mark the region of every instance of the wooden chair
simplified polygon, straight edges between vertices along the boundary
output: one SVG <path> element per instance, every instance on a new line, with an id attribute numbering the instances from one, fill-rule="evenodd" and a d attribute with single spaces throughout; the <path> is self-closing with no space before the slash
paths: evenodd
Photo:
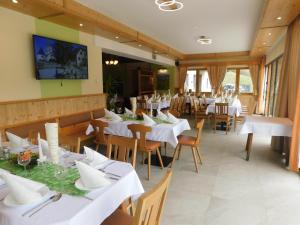
<path id="1" fill-rule="evenodd" d="M 222 122 L 226 123 L 226 133 L 227 135 L 230 126 L 230 122 L 229 107 L 228 103 L 215 103 L 214 124 L 214 132 L 216 132 L 216 127 L 218 122 Z"/>
<path id="2" fill-rule="evenodd" d="M 144 99 L 141 99 L 137 100 L 137 109 L 145 110 L 146 112 L 147 108 L 147 101 Z"/>
<path id="3" fill-rule="evenodd" d="M 199 104 L 196 104 L 196 102 L 194 103 L 195 111 L 195 124 L 196 124 L 203 119 L 206 120 L 206 119 L 210 121 L 211 123 L 211 115 L 206 113 L 206 107 L 204 107 L 199 101 Z"/>
<path id="4" fill-rule="evenodd" d="M 143 156 L 143 163 L 144 161 L 144 153 L 147 153 L 148 155 L 148 180 L 150 180 L 151 172 L 151 153 L 154 151 L 156 151 L 162 170 L 164 168 L 161 156 L 159 149 L 161 144 L 160 143 L 160 142 L 146 140 L 146 133 L 152 131 L 152 129 L 151 127 L 140 124 L 130 124 L 127 126 L 130 131 L 131 131 L 134 138 L 139 140 L 138 142 L 138 150 L 142 152 Z"/>
<path id="5" fill-rule="evenodd" d="M 104 221 L 101 225 L 159 225 L 161 216 L 166 198 L 168 189 L 173 171 L 169 170 L 165 176 L 158 185 L 151 190 L 141 196 L 138 200 L 135 215 L 131 216 L 127 214 L 121 210 L 117 210 Z"/>
<path id="6" fill-rule="evenodd" d="M 109 126 L 107 122 L 99 120 L 91 120 L 91 125 L 93 126 L 95 138 L 94 142 L 96 145 L 96 151 L 98 151 L 100 145 L 102 145 L 107 146 L 107 142 L 108 134 L 107 136 L 104 132 L 104 129 Z"/>
<path id="7" fill-rule="evenodd" d="M 179 135 L 178 138 L 178 143 L 175 149 L 173 156 L 173 160 L 171 166 L 172 167 L 174 163 L 176 156 L 176 154 L 178 154 L 177 159 L 179 159 L 182 145 L 186 146 L 190 146 L 192 150 L 194 161 L 197 174 L 198 172 L 198 164 L 197 155 L 199 159 L 199 161 L 202 165 L 202 161 L 200 153 L 198 147 L 200 143 L 200 139 L 204 123 L 204 119 L 201 120 L 201 121 L 196 124 L 197 132 L 197 136 L 195 137 L 183 135 Z"/>
<path id="8" fill-rule="evenodd" d="M 137 139 L 124 137 L 119 136 L 109 135 L 107 139 L 107 157 L 111 159 L 112 152 L 114 146 L 114 160 L 122 161 L 124 162 L 128 162 L 130 154 L 130 151 L 132 151 L 131 158 L 131 164 L 135 169 L 136 161 L 137 143 Z"/>

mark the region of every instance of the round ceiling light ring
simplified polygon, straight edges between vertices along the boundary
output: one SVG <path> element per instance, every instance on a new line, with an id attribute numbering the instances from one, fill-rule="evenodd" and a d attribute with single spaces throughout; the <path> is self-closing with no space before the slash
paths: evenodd
<path id="1" fill-rule="evenodd" d="M 155 0 L 155 4 L 159 6 L 161 5 L 164 6 L 168 6 L 172 5 L 176 3 L 176 0 L 170 0 L 161 2 L 163 1 L 161 0 Z"/>
<path id="2" fill-rule="evenodd" d="M 167 7 L 171 5 L 166 5 L 163 3 L 159 5 L 159 9 L 163 11 L 170 12 L 178 11 L 179 10 L 183 8 L 183 3 L 181 2 L 175 1 L 174 5 L 175 3 L 177 6 L 177 8 L 175 9 L 169 9 L 171 8 Z"/>

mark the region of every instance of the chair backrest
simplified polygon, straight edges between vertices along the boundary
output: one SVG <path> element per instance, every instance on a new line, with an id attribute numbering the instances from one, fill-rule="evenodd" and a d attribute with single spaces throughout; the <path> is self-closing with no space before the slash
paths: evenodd
<path id="1" fill-rule="evenodd" d="M 119 161 L 128 162 L 130 153 L 130 151 L 132 151 L 131 160 L 131 164 L 135 169 L 136 161 L 137 143 L 137 139 L 111 135 L 110 134 L 107 140 L 107 158 L 111 158 L 113 148 L 114 146 L 114 159 Z"/>
<path id="2" fill-rule="evenodd" d="M 106 145 L 108 143 L 106 143 L 107 141 L 105 137 L 104 130 L 105 128 L 109 126 L 109 124 L 107 122 L 99 120 L 91 120 L 91 125 L 93 126 L 94 132 L 96 139 L 97 143 L 100 144 Z"/>
<path id="3" fill-rule="evenodd" d="M 199 145 L 202 132 L 202 131 L 204 124 L 204 119 L 202 119 L 198 122 L 197 122 L 196 126 L 197 132 L 196 143 L 194 144 Z"/>
<path id="4" fill-rule="evenodd" d="M 229 107 L 228 103 L 215 103 L 215 115 L 228 115 L 229 111 L 228 109 Z"/>
<path id="5" fill-rule="evenodd" d="M 174 116 L 178 118 L 179 116 L 180 118 L 180 113 L 178 111 L 174 110 L 169 110 L 169 114 L 170 113 Z"/>
<path id="6" fill-rule="evenodd" d="M 102 109 L 99 109 L 92 111 L 92 119 L 97 119 L 105 116 L 104 108 L 100 108 Z"/>
<path id="7" fill-rule="evenodd" d="M 146 146 L 146 133 L 152 131 L 152 128 L 148 126 L 146 126 L 142 124 L 130 124 L 127 126 L 130 131 L 131 131 L 134 138 L 139 140 L 138 143 L 138 145 L 139 149 L 144 150 Z"/>
<path id="8" fill-rule="evenodd" d="M 149 191 L 141 196 L 138 201 L 134 218 L 133 225 L 159 225 L 162 212 L 166 198 L 168 189 L 170 182 L 172 174 L 172 170 L 168 170 L 166 175 L 164 177 L 159 184 L 158 184 L 150 191 Z"/>

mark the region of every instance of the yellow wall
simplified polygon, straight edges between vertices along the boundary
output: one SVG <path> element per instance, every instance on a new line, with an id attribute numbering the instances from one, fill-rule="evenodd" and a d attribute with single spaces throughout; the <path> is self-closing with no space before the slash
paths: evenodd
<path id="1" fill-rule="evenodd" d="M 36 34 L 37 30 L 36 23 L 37 19 L 17 12 L 0 7 L 0 25 L 1 29 L 0 42 L 0 101 L 20 100 L 25 99 L 31 99 L 45 97 L 41 89 L 41 82 L 48 82 L 35 80 L 32 39 L 32 34 Z M 88 46 L 88 53 L 89 79 L 80 81 L 81 83 L 79 87 L 81 89 L 79 93 L 84 94 L 99 93 L 103 93 L 102 80 L 102 48 L 95 46 L 95 36 L 80 32 L 79 32 L 80 43 Z M 68 95 L 68 89 L 59 95 Z M 57 26 L 54 23 L 53 26 Z"/>
<path id="2" fill-rule="evenodd" d="M 32 35 L 35 31 L 35 22 L 33 17 L 14 12 L 0 7 L 0 26 L 1 30 L 0 39 L 0 50 L 1 48 L 0 57 L 0 101 L 5 101 L 19 99 L 26 99 L 39 98 L 41 97 L 40 82 L 35 79 L 32 44 Z"/>

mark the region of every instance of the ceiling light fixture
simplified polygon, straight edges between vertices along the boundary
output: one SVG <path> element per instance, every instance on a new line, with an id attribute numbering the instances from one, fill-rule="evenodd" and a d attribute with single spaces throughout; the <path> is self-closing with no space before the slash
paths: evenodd
<path id="1" fill-rule="evenodd" d="M 81 27 L 83 27 L 83 24 L 81 23 L 78 25 Z"/>
<path id="2" fill-rule="evenodd" d="M 162 11 L 170 12 L 177 11 L 183 8 L 183 3 L 177 0 L 155 0 L 155 4 L 158 5 L 159 9 Z"/>
<path id="3" fill-rule="evenodd" d="M 142 44 L 137 45 L 140 47 L 142 47 Z"/>
<path id="4" fill-rule="evenodd" d="M 114 60 L 113 59 L 109 60 L 106 60 L 105 63 L 107 65 L 116 65 L 120 62 L 118 60 Z"/>
<path id="5" fill-rule="evenodd" d="M 263 42 L 263 45 L 266 45 L 266 42 Z"/>
<path id="6" fill-rule="evenodd" d="M 280 16 L 279 16 L 275 19 L 280 20 L 283 18 Z"/>
<path id="7" fill-rule="evenodd" d="M 18 0 L 12 0 L 13 3 L 17 4 L 18 2 Z"/>
<path id="8" fill-rule="evenodd" d="M 211 45 L 212 43 L 212 39 L 208 37 L 204 36 L 199 36 L 201 37 L 197 38 L 197 42 L 203 45 Z"/>
<path id="9" fill-rule="evenodd" d="M 273 34 L 270 32 L 267 34 L 270 36 Z"/>
<path id="10" fill-rule="evenodd" d="M 115 36 L 116 39 L 119 39 L 119 36 Z"/>

